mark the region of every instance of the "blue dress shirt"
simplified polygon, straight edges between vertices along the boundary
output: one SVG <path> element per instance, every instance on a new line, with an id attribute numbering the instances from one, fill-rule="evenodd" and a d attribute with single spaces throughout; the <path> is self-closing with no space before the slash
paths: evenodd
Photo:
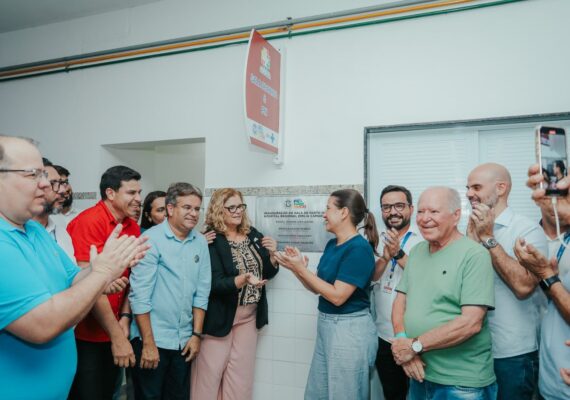
<path id="1" fill-rule="evenodd" d="M 193 319 L 192 308 L 197 307 L 206 310 L 211 286 L 211 266 L 207 242 L 204 236 L 192 230 L 184 240 L 178 239 L 174 234 L 167 220 L 145 231 L 144 235 L 149 237 L 148 243 L 151 247 L 142 261 L 131 270 L 129 300 L 134 314 L 150 313 L 151 325 L 156 346 L 163 349 L 176 350 L 182 349 L 191 337 L 193 329 Z M 134 319 L 131 328 L 131 338 L 142 337 Z"/>

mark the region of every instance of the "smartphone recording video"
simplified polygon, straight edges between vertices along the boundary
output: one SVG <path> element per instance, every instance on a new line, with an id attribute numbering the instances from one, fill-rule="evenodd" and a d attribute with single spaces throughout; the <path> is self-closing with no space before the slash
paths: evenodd
<path id="1" fill-rule="evenodd" d="M 540 126 L 536 128 L 537 161 L 541 167 L 541 171 L 544 177 L 544 181 L 540 186 L 546 190 L 546 195 L 551 196 L 557 196 L 566 195 L 569 191 L 557 189 L 556 183 L 568 175 L 568 163 L 566 137 L 565 129 L 561 128 Z"/>

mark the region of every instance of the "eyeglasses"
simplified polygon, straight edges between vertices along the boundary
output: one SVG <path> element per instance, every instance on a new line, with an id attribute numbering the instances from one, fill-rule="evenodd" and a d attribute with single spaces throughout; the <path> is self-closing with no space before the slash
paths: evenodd
<path id="1" fill-rule="evenodd" d="M 183 205 L 185 206 L 177 206 L 181 208 L 185 211 L 185 212 L 190 213 L 193 211 L 194 213 L 199 214 L 202 210 L 202 208 L 200 207 L 192 207 L 188 205 Z"/>
<path id="2" fill-rule="evenodd" d="M 34 180 L 39 182 L 42 179 L 47 179 L 48 177 L 48 173 L 46 170 L 37 168 L 32 168 L 30 169 L 0 169 L 0 173 L 20 172 L 24 173 L 24 177 L 33 179 Z"/>
<path id="3" fill-rule="evenodd" d="M 58 191 L 60 189 L 61 181 L 59 180 L 50 180 L 51 187 L 53 191 Z"/>
<path id="4" fill-rule="evenodd" d="M 69 180 L 65 179 L 67 180 L 60 180 L 60 185 L 65 187 L 69 185 Z"/>
<path id="5" fill-rule="evenodd" d="M 390 212 L 392 208 L 399 212 L 403 211 L 405 208 L 405 207 L 409 205 L 408 203 L 398 202 L 400 203 L 388 204 L 382 204 L 381 207 L 382 212 L 386 213 Z"/>
<path id="6" fill-rule="evenodd" d="M 234 214 L 239 211 L 245 211 L 247 208 L 247 204 L 240 204 L 238 205 L 234 205 L 227 207 L 223 207 L 227 210 L 232 214 Z"/>

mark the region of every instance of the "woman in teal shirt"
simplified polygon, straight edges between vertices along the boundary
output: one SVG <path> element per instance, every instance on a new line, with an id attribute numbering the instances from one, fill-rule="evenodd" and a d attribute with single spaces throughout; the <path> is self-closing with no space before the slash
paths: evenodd
<path id="1" fill-rule="evenodd" d="M 316 275 L 308 269 L 308 258 L 302 255 L 297 248 L 286 247 L 284 252 L 277 252 L 275 257 L 281 266 L 291 270 L 306 288 L 319 296 L 317 335 L 313 357 L 305 393 L 305 399 L 344 399 L 366 400 L 369 396 L 369 374 L 373 366 L 378 344 L 375 325 L 370 314 L 369 287 L 374 268 L 374 254 L 379 241 L 374 216 L 367 208 L 364 200 L 358 191 L 349 189 L 334 191 L 329 198 L 324 216 L 325 228 L 337 237 L 328 242 L 318 265 Z M 358 233 L 358 227 L 362 222 L 366 239 Z"/>

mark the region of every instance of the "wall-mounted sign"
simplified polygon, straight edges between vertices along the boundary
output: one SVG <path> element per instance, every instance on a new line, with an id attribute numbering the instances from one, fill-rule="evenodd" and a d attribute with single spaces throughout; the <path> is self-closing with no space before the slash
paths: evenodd
<path id="1" fill-rule="evenodd" d="M 276 196 L 258 197 L 256 201 L 256 227 L 265 235 L 270 236 L 277 240 L 280 251 L 287 245 L 298 247 L 301 251 L 310 252 L 322 252 L 327 242 L 334 236 L 325 230 L 323 215 L 329 195 L 303 195 L 301 196 Z"/>
<path id="2" fill-rule="evenodd" d="M 257 31 L 252 30 L 249 41 L 245 73 L 245 116 L 247 133 L 250 143 L 277 154 L 279 149 L 280 119 L 281 73 L 281 53 L 272 46 Z"/>

